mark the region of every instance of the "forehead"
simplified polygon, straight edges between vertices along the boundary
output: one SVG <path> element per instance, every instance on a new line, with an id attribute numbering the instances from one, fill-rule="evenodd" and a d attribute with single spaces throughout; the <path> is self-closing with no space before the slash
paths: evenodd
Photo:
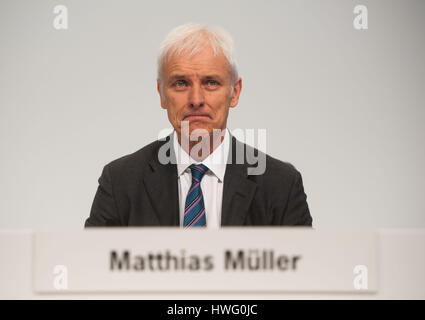
<path id="1" fill-rule="evenodd" d="M 164 72 L 166 76 L 172 76 L 175 74 L 184 74 L 188 76 L 195 75 L 202 75 L 211 73 L 223 75 L 223 77 L 230 76 L 230 67 L 228 61 L 220 50 L 215 56 L 213 49 L 209 46 L 203 46 L 199 51 L 192 55 L 188 52 L 184 52 L 179 55 L 172 55 L 164 65 Z"/>

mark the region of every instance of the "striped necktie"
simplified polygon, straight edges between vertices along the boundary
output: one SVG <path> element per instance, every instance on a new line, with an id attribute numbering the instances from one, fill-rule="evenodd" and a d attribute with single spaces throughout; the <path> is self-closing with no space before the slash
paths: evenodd
<path id="1" fill-rule="evenodd" d="M 186 198 L 185 206 L 184 219 L 184 228 L 197 227 L 202 227 L 206 226 L 206 221 L 204 201 L 202 192 L 200 184 L 202 179 L 204 175 L 209 169 L 205 165 L 201 164 L 197 165 L 193 164 L 189 167 L 191 169 L 192 177 L 192 183 Z"/>

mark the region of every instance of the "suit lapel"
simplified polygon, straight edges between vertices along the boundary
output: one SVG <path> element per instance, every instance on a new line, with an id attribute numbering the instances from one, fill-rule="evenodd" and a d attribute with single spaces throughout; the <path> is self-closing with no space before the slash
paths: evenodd
<path id="1" fill-rule="evenodd" d="M 171 159 L 175 159 L 175 153 L 172 145 L 173 141 L 173 135 L 167 136 L 167 142 L 160 142 L 154 153 L 154 157 L 150 162 L 150 171 L 144 176 L 143 181 L 156 215 L 159 221 L 160 226 L 179 226 L 179 209 L 177 168 L 175 161 L 164 165 L 159 162 L 157 157 L 159 148 L 165 143 L 170 143 Z M 246 222 L 246 217 L 257 188 L 257 184 L 248 178 L 247 170 L 248 166 L 244 156 L 244 163 L 240 164 L 236 163 L 236 154 L 237 146 L 241 150 L 245 151 L 244 144 L 237 141 L 235 137 L 230 136 L 231 140 L 228 162 L 224 179 L 221 226 L 231 226 L 244 225 Z"/>
<path id="2" fill-rule="evenodd" d="M 179 211 L 178 190 L 177 167 L 175 162 L 165 164 L 161 164 L 158 159 L 158 152 L 160 147 L 165 143 L 170 143 L 171 159 L 175 158 L 174 151 L 172 146 L 173 140 L 173 136 L 171 135 L 167 137 L 167 142 L 160 142 L 157 149 L 155 150 L 153 159 L 150 162 L 150 170 L 144 177 L 144 184 L 158 219 L 160 226 L 179 226 Z"/>
<path id="3" fill-rule="evenodd" d="M 236 150 L 242 151 L 243 149 L 245 155 L 244 145 L 237 141 L 235 137 L 231 136 L 231 143 L 229 153 L 228 162 L 224 179 L 222 210 L 222 215 L 221 226 L 234 226 L 246 224 L 246 217 L 255 193 L 257 187 L 256 183 L 248 179 L 246 159 L 244 157 L 244 163 L 240 164 L 236 163 Z"/>

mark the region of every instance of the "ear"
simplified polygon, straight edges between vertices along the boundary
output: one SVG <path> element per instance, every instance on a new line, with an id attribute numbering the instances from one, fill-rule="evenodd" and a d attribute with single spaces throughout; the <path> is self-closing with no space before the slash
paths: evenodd
<path id="1" fill-rule="evenodd" d="M 167 109 L 166 102 L 165 104 L 165 99 L 163 99 L 163 93 L 161 91 L 161 87 L 159 79 L 157 79 L 157 90 L 159 94 L 160 98 L 161 107 L 164 109 Z"/>
<path id="2" fill-rule="evenodd" d="M 242 80 L 240 76 L 234 85 L 233 94 L 233 95 L 230 102 L 230 107 L 234 107 L 238 104 L 239 98 L 242 88 Z"/>

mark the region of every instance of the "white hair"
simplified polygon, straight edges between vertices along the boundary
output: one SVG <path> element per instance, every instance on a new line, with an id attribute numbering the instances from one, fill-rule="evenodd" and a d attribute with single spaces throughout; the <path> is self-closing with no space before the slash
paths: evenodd
<path id="1" fill-rule="evenodd" d="M 158 57 L 158 80 L 162 86 L 163 80 L 163 68 L 166 61 L 173 55 L 179 55 L 183 53 L 188 53 L 190 57 L 195 54 L 204 46 L 206 41 L 208 42 L 216 57 L 221 51 L 229 63 L 231 78 L 231 86 L 233 92 L 233 87 L 238 78 L 238 73 L 233 40 L 229 33 L 222 28 L 205 26 L 207 25 L 189 23 L 179 26 L 170 31 L 160 46 Z"/>

